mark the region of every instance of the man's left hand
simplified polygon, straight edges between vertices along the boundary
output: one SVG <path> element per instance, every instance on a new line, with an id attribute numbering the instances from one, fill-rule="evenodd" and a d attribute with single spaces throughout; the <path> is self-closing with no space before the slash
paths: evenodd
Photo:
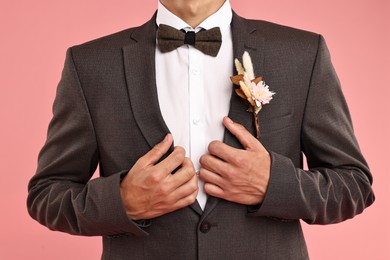
<path id="1" fill-rule="evenodd" d="M 207 194 L 230 201 L 246 205 L 255 205 L 261 203 L 264 199 L 267 188 L 270 175 L 270 171 L 271 161 L 269 153 L 259 141 L 241 125 L 234 122 L 229 118 L 225 116 L 223 123 L 228 130 L 240 141 L 245 150 L 231 147 L 219 141 L 214 141 L 210 143 L 208 148 L 209 154 L 203 155 L 200 159 L 201 168 L 199 172 L 199 176 L 205 183 L 204 189 Z"/>

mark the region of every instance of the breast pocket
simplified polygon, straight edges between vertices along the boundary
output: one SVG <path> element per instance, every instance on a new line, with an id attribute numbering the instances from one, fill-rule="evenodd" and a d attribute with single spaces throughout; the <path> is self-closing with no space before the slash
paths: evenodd
<path id="1" fill-rule="evenodd" d="M 259 121 L 261 133 L 261 136 L 274 134 L 277 132 L 282 131 L 287 128 L 295 126 L 294 125 L 293 113 L 289 113 L 280 116 L 272 117 L 260 118 Z"/>
<path id="2" fill-rule="evenodd" d="M 300 146 L 300 122 L 294 117 L 293 113 L 290 113 L 279 116 L 260 119 L 260 142 L 264 145 L 266 149 L 283 155 L 290 156 L 298 150 Z"/>

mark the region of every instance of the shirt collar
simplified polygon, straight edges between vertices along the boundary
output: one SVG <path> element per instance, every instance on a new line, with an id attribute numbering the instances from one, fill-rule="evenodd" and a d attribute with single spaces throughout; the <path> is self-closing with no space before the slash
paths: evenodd
<path id="1" fill-rule="evenodd" d="M 158 8 L 156 20 L 157 25 L 164 24 L 168 25 L 175 28 L 179 30 L 183 29 L 188 30 L 193 30 L 198 31 L 203 28 L 207 30 L 216 27 L 220 27 L 222 35 L 226 32 L 226 30 L 230 28 L 230 24 L 232 19 L 232 11 L 231 6 L 229 0 L 226 0 L 225 2 L 219 10 L 204 20 L 200 25 L 195 28 L 193 28 L 180 18 L 174 14 L 170 12 L 167 8 L 158 1 Z"/>

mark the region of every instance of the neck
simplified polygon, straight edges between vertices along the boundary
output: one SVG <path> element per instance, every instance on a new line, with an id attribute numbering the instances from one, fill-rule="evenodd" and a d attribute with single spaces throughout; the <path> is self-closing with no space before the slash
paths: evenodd
<path id="1" fill-rule="evenodd" d="M 171 12 L 180 18 L 188 24 L 193 28 L 197 27 L 200 23 L 213 14 L 224 4 L 225 0 L 160 0 L 161 4 L 162 4 Z"/>

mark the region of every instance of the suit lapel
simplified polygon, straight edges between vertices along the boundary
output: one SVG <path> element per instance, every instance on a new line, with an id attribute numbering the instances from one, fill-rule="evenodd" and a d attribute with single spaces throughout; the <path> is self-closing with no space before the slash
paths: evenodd
<path id="1" fill-rule="evenodd" d="M 233 41 L 233 51 L 234 57 L 242 61 L 242 56 L 245 50 L 250 54 L 254 67 L 255 75 L 263 75 L 264 55 L 263 51 L 264 43 L 264 38 L 260 37 L 255 33 L 256 29 L 249 26 L 249 23 L 243 18 L 233 12 L 233 16 L 231 26 Z M 232 120 L 241 124 L 252 133 L 255 134 L 255 128 L 252 114 L 246 111 L 248 108 L 241 98 L 236 95 L 234 91 L 234 86 L 232 86 L 232 94 L 230 104 L 229 116 Z M 242 147 L 238 140 L 226 129 L 225 130 L 223 142 L 233 147 L 242 148 Z M 202 218 L 203 219 L 214 209 L 220 200 L 221 199 L 209 196 Z M 235 75 L 237 73 L 235 67 L 233 70 Z M 234 64 L 232 60 L 232 65 L 234 68 Z"/>
<path id="2" fill-rule="evenodd" d="M 242 54 L 246 51 L 250 54 L 253 63 L 255 75 L 262 75 L 264 71 L 262 71 L 264 60 L 263 45 L 264 47 L 264 38 L 260 37 L 256 34 L 256 29 L 248 26 L 246 20 L 238 16 L 234 13 L 231 27 L 233 40 L 233 48 L 234 58 L 238 58 L 242 62 Z M 232 93 L 230 105 L 229 116 L 232 120 L 241 124 L 249 131 L 255 134 L 255 130 L 252 113 L 247 112 L 248 107 L 234 91 L 235 86 L 232 86 Z M 230 145 L 238 148 L 242 148 L 241 144 L 238 141 L 229 131 L 225 129 L 224 142 Z M 235 75 L 237 73 L 233 64 L 234 69 L 233 70 Z"/>
<path id="3" fill-rule="evenodd" d="M 132 44 L 128 45 L 123 48 L 125 71 L 126 79 L 131 106 L 137 124 L 146 140 L 151 148 L 162 140 L 169 130 L 163 119 L 159 106 L 155 77 L 155 44 L 156 26 L 154 18 L 143 26 L 136 28 L 132 35 Z"/>
<path id="4" fill-rule="evenodd" d="M 125 73 L 131 107 L 137 124 L 147 142 L 151 148 L 162 140 L 166 134 L 170 132 L 162 116 L 159 105 L 156 82 L 155 61 L 156 37 L 156 28 L 155 15 L 149 22 L 142 26 L 135 29 L 131 37 L 133 41 L 130 45 L 125 46 L 123 49 Z M 198 215 L 203 213 L 197 201 L 190 206 Z"/>

